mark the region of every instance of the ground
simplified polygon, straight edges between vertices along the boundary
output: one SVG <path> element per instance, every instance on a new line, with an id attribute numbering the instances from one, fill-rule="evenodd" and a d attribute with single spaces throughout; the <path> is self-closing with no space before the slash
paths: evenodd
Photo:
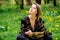
<path id="1" fill-rule="evenodd" d="M 28 11 L 30 7 L 31 6 L 24 6 L 24 10 L 19 9 L 19 7 L 15 5 L 16 6 L 12 6 L 8 5 L 9 6 L 0 6 L 0 40 L 16 40 L 16 37 L 20 30 L 21 24 L 21 22 L 20 22 L 23 17 L 27 15 L 29 15 L 28 12 Z M 44 21 L 46 29 L 48 30 L 46 31 L 52 32 L 52 34 L 53 40 L 60 40 L 60 36 L 59 38 L 60 34 L 60 7 L 59 6 L 55 7 L 54 7 L 51 5 L 41 5 L 42 7 L 42 17 Z"/>

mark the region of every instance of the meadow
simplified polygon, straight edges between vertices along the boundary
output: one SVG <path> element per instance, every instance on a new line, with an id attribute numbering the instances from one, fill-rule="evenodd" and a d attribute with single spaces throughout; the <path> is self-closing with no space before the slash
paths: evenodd
<path id="1" fill-rule="evenodd" d="M 21 23 L 21 19 L 26 16 L 29 15 L 28 12 L 28 11 L 30 7 L 31 6 L 24 6 L 24 10 L 21 10 L 18 6 L 14 5 L 15 6 L 10 5 L 6 5 L 8 6 L 0 6 L 0 40 L 16 40 L 17 33 L 18 35 L 19 33 L 21 30 L 20 31 Z M 41 5 L 42 9 L 42 17 L 44 21 L 46 29 L 48 30 L 46 31 L 52 32 L 52 34 L 53 40 L 60 40 L 60 4 L 58 7 L 58 5 L 55 7 L 53 7 L 53 6 L 49 4 L 50 5 Z"/>

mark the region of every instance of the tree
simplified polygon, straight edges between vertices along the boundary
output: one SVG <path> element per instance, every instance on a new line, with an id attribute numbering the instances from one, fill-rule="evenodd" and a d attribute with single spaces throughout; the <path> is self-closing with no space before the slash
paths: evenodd
<path id="1" fill-rule="evenodd" d="M 56 6 L 56 0 L 54 0 L 54 6 Z"/>
<path id="2" fill-rule="evenodd" d="M 5 3 L 4 2 L 3 0 L 0 0 L 0 6 Z"/>
<path id="3" fill-rule="evenodd" d="M 41 0 L 41 4 L 43 5 L 45 0 Z"/>
<path id="4" fill-rule="evenodd" d="M 45 5 L 46 4 L 46 0 L 44 0 Z"/>
<path id="5" fill-rule="evenodd" d="M 32 5 L 32 4 L 31 0 L 26 0 L 26 5 Z"/>
<path id="6" fill-rule="evenodd" d="M 47 5 L 48 4 L 50 0 L 45 0 L 47 1 Z"/>
<path id="7" fill-rule="evenodd" d="M 48 4 L 50 1 L 51 0 L 44 0 L 45 4 Z"/>
<path id="8" fill-rule="evenodd" d="M 16 4 L 19 6 L 20 6 L 21 9 L 24 9 L 23 5 L 24 7 L 23 1 L 25 0 L 15 0 Z"/>
<path id="9" fill-rule="evenodd" d="M 20 4 L 20 8 L 23 9 L 24 9 L 23 5 L 24 6 L 23 0 L 21 0 Z"/>
<path id="10" fill-rule="evenodd" d="M 19 5 L 19 4 L 18 0 L 15 0 L 16 4 Z"/>
<path id="11" fill-rule="evenodd" d="M 36 3 L 41 4 L 41 0 L 36 0 Z"/>

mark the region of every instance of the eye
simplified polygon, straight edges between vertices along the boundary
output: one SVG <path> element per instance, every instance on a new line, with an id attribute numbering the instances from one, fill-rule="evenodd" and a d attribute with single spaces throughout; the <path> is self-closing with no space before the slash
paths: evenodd
<path id="1" fill-rule="evenodd" d="M 34 9 L 36 9 L 35 6 Z"/>

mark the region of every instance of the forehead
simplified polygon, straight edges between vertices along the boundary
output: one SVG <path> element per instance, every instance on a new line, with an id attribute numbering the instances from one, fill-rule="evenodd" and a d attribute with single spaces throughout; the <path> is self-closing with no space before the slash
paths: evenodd
<path id="1" fill-rule="evenodd" d="M 36 7 L 35 3 L 34 5 L 33 3 L 32 7 Z"/>

